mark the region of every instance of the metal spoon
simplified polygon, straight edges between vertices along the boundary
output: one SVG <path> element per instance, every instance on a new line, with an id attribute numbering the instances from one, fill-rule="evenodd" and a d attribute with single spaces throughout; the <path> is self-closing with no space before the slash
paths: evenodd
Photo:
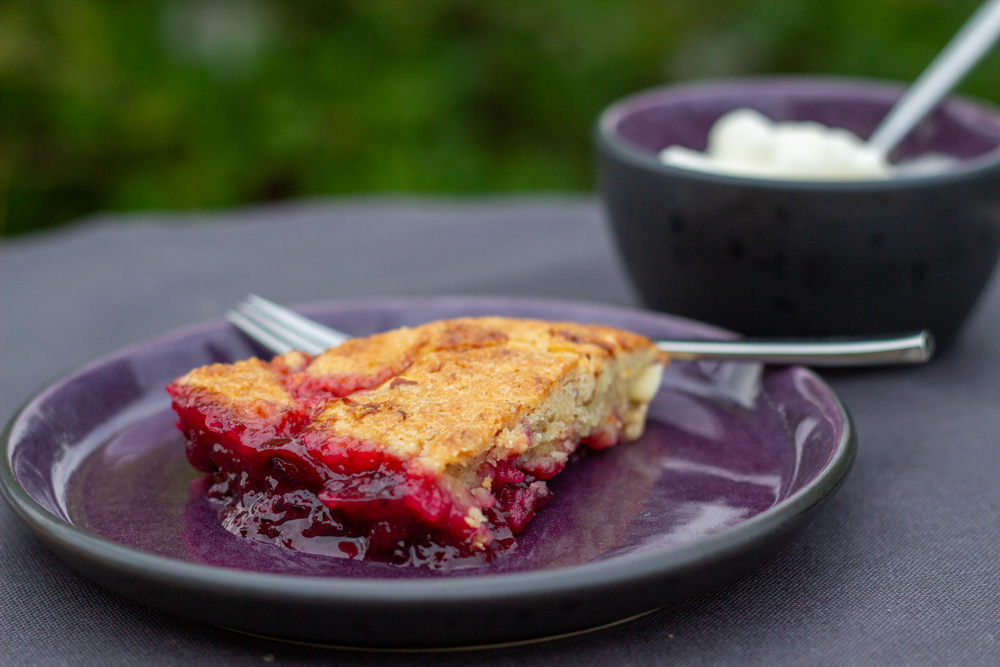
<path id="1" fill-rule="evenodd" d="M 886 156 L 915 128 L 964 77 L 995 43 L 1000 34 L 1000 0 L 986 0 L 910 87 L 879 124 L 867 142 Z"/>

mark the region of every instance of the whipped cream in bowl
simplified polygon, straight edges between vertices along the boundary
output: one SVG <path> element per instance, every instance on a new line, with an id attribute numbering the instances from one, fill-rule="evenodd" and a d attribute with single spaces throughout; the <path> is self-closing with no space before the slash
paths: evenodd
<path id="1" fill-rule="evenodd" d="M 702 152 L 679 145 L 671 145 L 659 152 L 659 160 L 671 166 L 736 176 L 793 180 L 837 181 L 877 180 L 939 172 L 955 166 L 956 159 L 939 153 L 928 153 L 896 164 L 889 162 L 884 154 L 849 130 L 828 126 L 812 121 L 773 121 L 766 116 L 750 108 L 739 108 L 723 115 L 714 124 L 708 135 L 706 151 Z"/>
<path id="2" fill-rule="evenodd" d="M 751 108 L 739 108 L 724 115 L 717 120 L 708 134 L 706 152 L 700 152 L 678 145 L 670 145 L 659 154 L 660 160 L 668 165 L 731 175 L 794 180 L 867 180 L 890 178 L 891 167 L 885 156 L 847 129 L 829 127 L 813 121 L 797 121 L 775 122 Z"/>

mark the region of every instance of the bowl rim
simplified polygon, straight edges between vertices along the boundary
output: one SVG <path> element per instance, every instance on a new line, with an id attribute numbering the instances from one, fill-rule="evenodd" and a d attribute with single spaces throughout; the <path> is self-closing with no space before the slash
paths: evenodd
<path id="1" fill-rule="evenodd" d="M 643 149 L 623 138 L 616 130 L 622 119 L 637 111 L 660 105 L 664 98 L 678 95 L 693 96 L 734 88 L 748 90 L 770 85 L 788 85 L 805 90 L 820 86 L 826 89 L 842 88 L 860 92 L 900 95 L 907 87 L 903 82 L 878 79 L 832 76 L 764 75 L 734 78 L 710 79 L 651 87 L 637 91 L 613 102 L 600 113 L 594 125 L 594 140 L 599 152 L 604 152 L 632 166 L 677 178 L 720 184 L 762 188 L 828 192 L 906 190 L 973 180 L 988 175 L 1000 166 L 1000 145 L 984 154 L 959 162 L 962 166 L 931 174 L 910 174 L 884 179 L 834 181 L 755 177 L 701 171 L 668 165 L 660 161 L 656 154 Z M 993 116 L 1000 128 L 1000 107 L 979 98 L 952 93 L 942 104 L 955 105 Z"/>

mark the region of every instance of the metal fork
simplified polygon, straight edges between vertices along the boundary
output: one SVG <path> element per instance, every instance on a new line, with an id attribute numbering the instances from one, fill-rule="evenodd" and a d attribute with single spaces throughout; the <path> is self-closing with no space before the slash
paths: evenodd
<path id="1" fill-rule="evenodd" d="M 929 330 L 893 338 L 835 340 L 831 339 L 771 340 L 744 339 L 724 341 L 690 340 L 665 340 L 657 342 L 658 347 L 676 360 L 722 360 L 819 366 L 856 366 L 919 363 L 927 362 L 933 356 L 934 340 Z M 226 313 L 226 319 L 251 338 L 275 354 L 298 350 L 314 356 L 351 338 L 348 334 L 326 327 L 259 296 L 251 294 Z"/>

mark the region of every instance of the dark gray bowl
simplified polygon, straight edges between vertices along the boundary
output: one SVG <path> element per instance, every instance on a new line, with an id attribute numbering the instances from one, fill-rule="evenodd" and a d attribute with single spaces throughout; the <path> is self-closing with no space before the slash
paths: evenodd
<path id="1" fill-rule="evenodd" d="M 945 344 L 956 334 L 993 271 L 1000 245 L 1000 113 L 988 105 L 952 97 L 921 125 L 893 155 L 898 159 L 931 151 L 961 158 L 957 167 L 941 174 L 862 182 L 783 181 L 715 175 L 666 166 L 658 161 L 656 153 L 672 143 L 704 151 L 708 129 L 724 112 L 747 105 L 776 120 L 813 120 L 867 137 L 901 93 L 902 86 L 823 78 L 768 78 L 667 87 L 642 92 L 613 104 L 600 116 L 595 133 L 599 186 L 622 254 L 635 284 L 646 303 L 656 309 L 707 321 L 751 335 L 868 335 L 928 328 Z"/>

